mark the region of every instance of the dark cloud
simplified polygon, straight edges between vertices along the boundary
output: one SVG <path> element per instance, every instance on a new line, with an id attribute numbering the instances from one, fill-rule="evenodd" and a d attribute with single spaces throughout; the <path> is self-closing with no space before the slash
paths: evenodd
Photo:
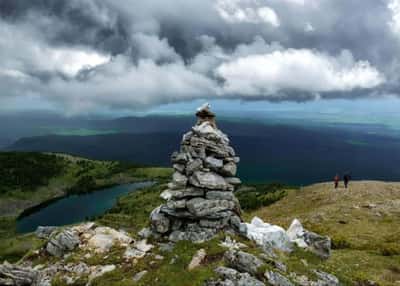
<path id="1" fill-rule="evenodd" d="M 399 0 L 201 0 L 176 0 L 172 1 L 154 0 L 139 1 L 131 0 L 1 0 L 0 5 L 0 103 L 16 97 L 22 98 L 28 94 L 63 107 L 66 111 L 75 112 L 105 108 L 134 108 L 201 97 L 237 97 L 250 100 L 258 99 L 299 101 L 333 97 L 356 98 L 360 95 L 394 93 L 398 90 L 400 25 L 395 18 L 400 15 Z"/>

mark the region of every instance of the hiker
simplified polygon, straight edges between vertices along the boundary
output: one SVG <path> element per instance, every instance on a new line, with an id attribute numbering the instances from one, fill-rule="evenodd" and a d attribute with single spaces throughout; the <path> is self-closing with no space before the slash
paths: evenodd
<path id="1" fill-rule="evenodd" d="M 350 181 L 351 177 L 349 174 L 345 174 L 343 178 L 344 180 L 344 185 L 346 189 L 347 189 L 349 181 Z"/>
<path id="2" fill-rule="evenodd" d="M 340 178 L 338 174 L 336 174 L 336 176 L 334 178 L 334 185 L 335 189 L 337 189 L 339 184 Z"/>

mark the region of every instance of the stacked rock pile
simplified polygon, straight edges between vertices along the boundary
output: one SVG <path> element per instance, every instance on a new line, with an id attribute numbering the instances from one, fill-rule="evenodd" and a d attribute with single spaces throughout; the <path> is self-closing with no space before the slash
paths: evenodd
<path id="1" fill-rule="evenodd" d="M 241 222 L 240 215 L 240 205 L 233 192 L 241 182 L 239 178 L 235 177 L 239 160 L 234 151 L 227 136 L 217 128 L 215 121 L 215 115 L 210 111 L 208 103 L 199 108 L 196 114 L 198 119 L 197 123 L 188 133 L 184 134 L 179 151 L 172 154 L 171 158 L 175 172 L 172 177 L 172 181 L 168 184 L 168 188 L 160 196 L 168 201 L 154 210 L 150 216 L 152 227 L 152 232 L 157 235 L 168 235 L 171 241 L 185 240 L 202 241 L 210 239 L 220 230 L 231 231 L 238 231 Z"/>

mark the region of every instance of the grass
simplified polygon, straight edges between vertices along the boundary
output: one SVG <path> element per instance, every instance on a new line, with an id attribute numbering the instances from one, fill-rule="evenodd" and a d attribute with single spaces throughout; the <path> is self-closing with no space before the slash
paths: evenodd
<path id="1" fill-rule="evenodd" d="M 278 202 L 266 208 L 262 208 L 249 213 L 249 217 L 258 216 L 268 222 L 288 227 L 293 218 L 299 218 L 307 228 L 318 233 L 331 236 L 334 248 L 331 259 L 315 264 L 327 271 L 335 274 L 350 285 L 368 280 L 376 281 L 380 285 L 399 285 L 395 283 L 400 280 L 399 268 L 400 262 L 399 248 L 400 212 L 398 206 L 400 202 L 400 184 L 396 183 L 370 182 L 353 182 L 348 190 L 340 189 L 335 192 L 330 184 L 317 184 L 298 190 L 289 190 L 287 196 Z"/>

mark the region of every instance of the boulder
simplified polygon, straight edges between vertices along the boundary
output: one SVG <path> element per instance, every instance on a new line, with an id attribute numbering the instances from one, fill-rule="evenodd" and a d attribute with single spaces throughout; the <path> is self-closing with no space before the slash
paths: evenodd
<path id="1" fill-rule="evenodd" d="M 225 253 L 224 258 L 228 265 L 242 272 L 247 272 L 253 275 L 255 275 L 259 274 L 260 269 L 265 265 L 262 260 L 251 254 L 238 250 L 231 249 Z"/>
<path id="2" fill-rule="evenodd" d="M 297 246 L 301 248 L 305 248 L 324 259 L 328 258 L 330 256 L 331 246 L 331 242 L 330 238 L 326 236 L 322 236 L 310 231 L 304 229 L 302 225 L 299 220 L 295 219 L 291 224 L 286 233 L 291 241 L 297 244 Z"/>
<path id="3" fill-rule="evenodd" d="M 133 278 L 133 281 L 137 282 L 141 280 L 148 272 L 147 270 L 144 270 L 136 274 L 135 275 Z"/>
<path id="4" fill-rule="evenodd" d="M 284 251 L 292 251 L 292 244 L 289 238 L 284 229 L 278 226 L 269 224 L 264 222 L 258 217 L 254 217 L 250 224 L 246 223 L 243 223 L 239 226 L 246 236 L 248 238 L 256 242 L 256 244 L 264 248 L 268 248 L 277 249 Z"/>
<path id="5" fill-rule="evenodd" d="M 66 253 L 74 249 L 78 246 L 80 242 L 79 237 L 76 233 L 68 229 L 66 229 L 56 234 L 52 235 L 46 246 L 46 251 L 50 254 L 57 257 L 61 257 Z"/>

